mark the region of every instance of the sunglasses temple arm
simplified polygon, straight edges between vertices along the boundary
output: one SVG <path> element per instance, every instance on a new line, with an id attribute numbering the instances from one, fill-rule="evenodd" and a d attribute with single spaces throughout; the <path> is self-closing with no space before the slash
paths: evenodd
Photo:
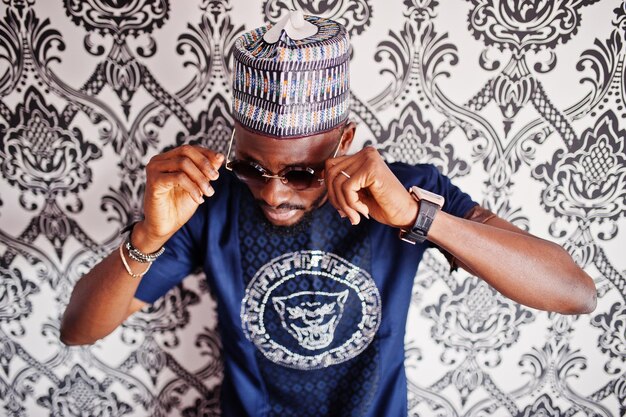
<path id="1" fill-rule="evenodd" d="M 338 145 L 337 146 L 333 154 L 332 158 L 335 158 L 337 155 L 341 146 L 343 139 L 343 130 L 342 130 Z"/>
<path id="2" fill-rule="evenodd" d="M 228 168 L 230 160 L 230 154 L 234 137 L 235 132 L 235 128 L 233 128 L 230 140 L 228 147 L 226 158 L 226 168 Z"/>
<path id="3" fill-rule="evenodd" d="M 341 143 L 341 139 L 332 157 L 333 158 L 335 158 L 336 157 L 339 150 Z"/>

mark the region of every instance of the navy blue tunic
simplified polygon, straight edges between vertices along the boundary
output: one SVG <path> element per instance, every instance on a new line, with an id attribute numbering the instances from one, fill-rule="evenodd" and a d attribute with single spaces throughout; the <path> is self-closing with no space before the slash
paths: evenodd
<path id="1" fill-rule="evenodd" d="M 397 230 L 365 218 L 354 227 L 327 202 L 315 211 L 295 233 L 281 233 L 266 221 L 247 188 L 228 171 L 222 170 L 219 180 L 214 183 L 215 195 L 200 206 L 194 215 L 166 244 L 166 250 L 143 278 L 136 293 L 138 299 L 152 303 L 201 265 L 218 302 L 219 330 L 222 338 L 225 369 L 221 397 L 222 415 L 226 417 L 261 416 L 407 416 L 407 388 L 404 367 L 404 336 L 413 283 L 419 262 L 430 243 L 411 245 L 399 239 Z M 410 165 L 395 163 L 389 167 L 405 186 L 415 185 L 446 197 L 443 211 L 462 218 L 477 203 L 454 185 L 432 165 Z"/>

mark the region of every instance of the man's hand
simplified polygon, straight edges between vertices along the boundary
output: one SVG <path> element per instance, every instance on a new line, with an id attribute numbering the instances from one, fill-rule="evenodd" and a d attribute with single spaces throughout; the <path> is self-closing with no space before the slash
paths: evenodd
<path id="1" fill-rule="evenodd" d="M 146 168 L 146 187 L 144 199 L 144 208 L 145 220 L 137 225 L 133 237 L 137 236 L 143 242 L 136 242 L 141 249 L 151 250 L 157 248 L 189 220 L 198 207 L 204 201 L 202 196 L 210 197 L 215 193 L 209 181 L 215 181 L 218 177 L 218 170 L 224 159 L 224 155 L 220 154 L 199 146 L 183 145 L 170 151 L 155 156 L 151 159 Z"/>
<path id="2" fill-rule="evenodd" d="M 372 147 L 366 147 L 354 155 L 344 156 L 330 159 L 326 162 L 325 179 L 327 185 L 329 200 L 342 216 L 347 216 L 353 224 L 358 224 L 360 220 L 360 213 L 366 217 L 372 217 L 379 222 L 395 228 L 411 228 L 417 216 L 418 208 L 417 202 L 412 198 L 410 194 L 389 168 L 376 149 Z"/>

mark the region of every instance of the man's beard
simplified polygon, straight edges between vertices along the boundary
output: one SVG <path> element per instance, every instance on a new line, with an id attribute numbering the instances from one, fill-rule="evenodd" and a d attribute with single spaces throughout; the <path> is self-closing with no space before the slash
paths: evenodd
<path id="1" fill-rule="evenodd" d="M 287 226 L 278 226 L 271 223 L 263 213 L 261 207 L 269 207 L 263 200 L 256 200 L 261 217 L 268 232 L 277 234 L 283 236 L 295 236 L 309 229 L 313 219 L 313 213 L 324 201 L 328 191 L 324 191 L 311 205 L 309 209 L 301 205 L 295 205 L 287 203 L 284 203 L 275 208 L 277 209 L 298 210 L 306 210 L 303 215 L 295 224 Z"/>

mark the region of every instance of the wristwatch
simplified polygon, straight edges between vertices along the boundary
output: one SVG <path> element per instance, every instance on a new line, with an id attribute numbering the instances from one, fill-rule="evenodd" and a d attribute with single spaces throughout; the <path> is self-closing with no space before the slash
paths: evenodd
<path id="1" fill-rule="evenodd" d="M 432 223 L 437 213 L 442 207 L 445 200 L 443 196 L 434 193 L 420 188 L 416 186 L 412 186 L 408 190 L 411 195 L 418 203 L 418 214 L 415 222 L 411 229 L 401 229 L 399 233 L 400 239 L 412 244 L 421 243 L 425 240 Z"/>

